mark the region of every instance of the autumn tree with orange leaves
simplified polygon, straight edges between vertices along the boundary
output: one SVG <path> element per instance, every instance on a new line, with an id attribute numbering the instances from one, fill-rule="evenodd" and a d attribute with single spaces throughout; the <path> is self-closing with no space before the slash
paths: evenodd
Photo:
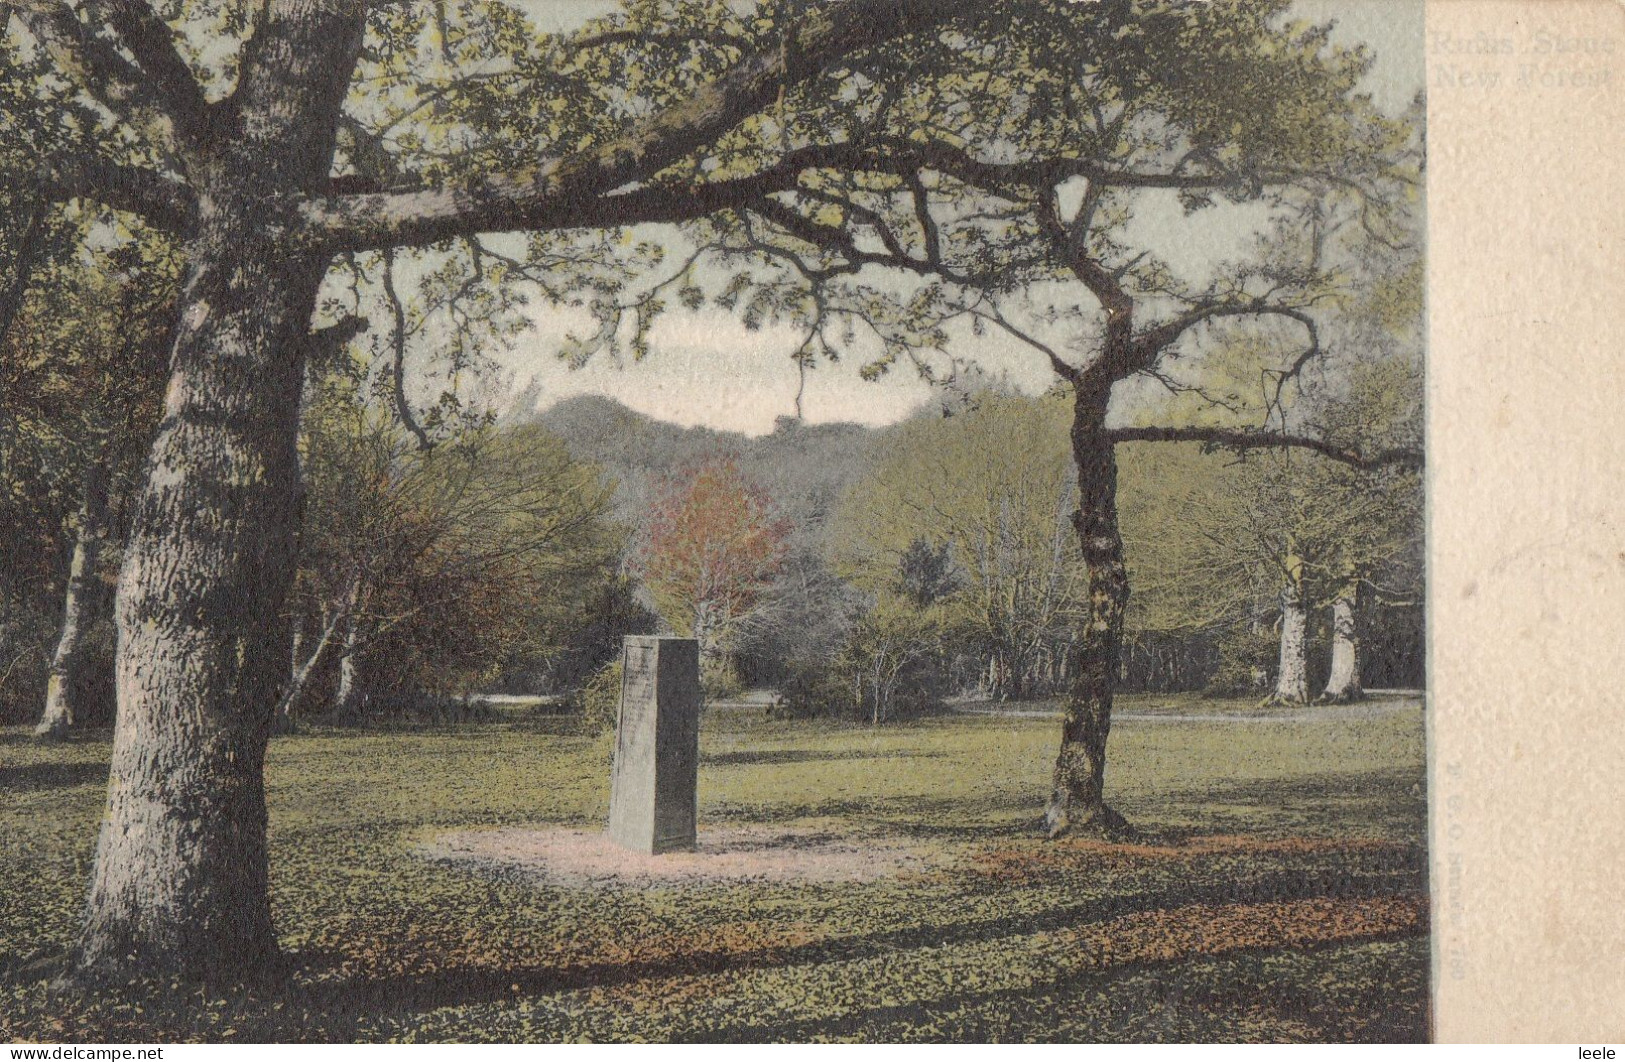
<path id="1" fill-rule="evenodd" d="M 677 635 L 698 640 L 703 665 L 714 673 L 723 669 L 742 632 L 764 615 L 771 587 L 782 567 L 788 551 L 789 521 L 775 516 L 768 496 L 744 477 L 732 459 L 714 458 L 675 472 L 657 486 L 639 557 L 643 582 L 661 619 Z"/>

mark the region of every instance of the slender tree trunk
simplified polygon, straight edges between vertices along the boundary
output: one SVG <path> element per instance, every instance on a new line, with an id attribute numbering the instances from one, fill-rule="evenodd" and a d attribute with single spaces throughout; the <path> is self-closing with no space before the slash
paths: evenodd
<path id="1" fill-rule="evenodd" d="M 303 692 L 309 673 L 303 653 L 304 645 L 304 617 L 296 614 L 291 621 L 288 682 L 274 715 L 273 730 L 278 733 L 289 733 L 295 729 L 293 711 Z"/>
<path id="2" fill-rule="evenodd" d="M 1009 690 L 1010 699 L 1020 702 L 1026 701 L 1030 694 L 1030 661 L 1026 654 L 1012 654 L 1012 662 L 1010 671 Z"/>
<path id="3" fill-rule="evenodd" d="M 1309 686 L 1307 662 L 1307 615 L 1298 566 L 1289 564 L 1289 575 L 1282 588 L 1280 599 L 1282 612 L 1279 657 L 1276 687 L 1270 700 L 1281 703 L 1301 704 L 1309 701 Z"/>
<path id="4" fill-rule="evenodd" d="M 199 203 L 171 356 L 172 376 L 121 572 L 118 596 L 118 704 L 109 794 L 72 975 L 81 984 L 148 976 L 207 982 L 259 981 L 279 973 L 282 965 L 269 909 L 264 760 L 278 692 L 286 679 L 287 639 L 280 618 L 293 567 L 298 495 L 296 441 L 306 339 L 326 261 L 287 245 L 280 233 L 296 230 L 289 193 L 322 186 L 332 162 L 337 117 L 360 43 L 364 12 L 359 4 L 280 1 L 267 4 L 223 130 L 207 156 L 188 160 Z"/>
<path id="5" fill-rule="evenodd" d="M 65 597 L 63 622 L 50 669 L 43 717 L 34 732 L 38 736 L 54 740 L 64 740 L 75 724 L 77 691 L 80 685 L 84 637 L 96 591 L 96 571 L 106 529 L 107 489 L 107 471 L 94 457 L 85 471 L 74 547 Z"/>
<path id="6" fill-rule="evenodd" d="M 1363 695 L 1360 673 L 1361 667 L 1358 621 L 1358 581 L 1351 580 L 1339 591 L 1332 604 L 1332 642 L 1330 675 L 1323 695 L 1324 699 L 1339 702 L 1358 701 Z"/>
<path id="7" fill-rule="evenodd" d="M 1078 657 L 1064 713 L 1061 746 L 1054 772 L 1054 785 L 1044 820 L 1051 837 L 1082 830 L 1111 834 L 1126 832 L 1128 823 L 1104 802 L 1106 751 L 1129 587 L 1118 524 L 1115 457 L 1112 444 L 1103 432 L 1111 385 L 1076 388 L 1071 440 L 1079 484 L 1078 508 L 1073 518 L 1088 573 L 1090 611 L 1078 635 Z"/>
<path id="8" fill-rule="evenodd" d="M 346 656 L 355 652 L 355 614 L 362 596 L 362 579 L 357 576 L 351 579 L 341 604 L 334 605 L 324 603 L 321 612 L 321 633 L 309 657 L 300 661 L 300 646 L 303 640 L 301 626 L 296 621 L 293 636 L 293 664 L 288 683 L 276 710 L 276 716 L 283 731 L 292 728 L 291 713 L 333 645 L 335 636 L 342 628 L 345 632 L 343 643 Z"/>
<path id="9" fill-rule="evenodd" d="M 290 659 L 290 678 L 297 678 L 301 669 L 301 663 L 303 659 L 303 642 L 304 638 L 303 623 L 303 617 L 296 615 L 292 623 Z"/>
<path id="10" fill-rule="evenodd" d="M 359 721 L 361 712 L 360 685 L 358 681 L 359 622 L 354 616 L 346 622 L 344 639 L 339 660 L 339 670 L 332 711 L 334 718 L 342 723 L 353 723 Z"/>
<path id="11" fill-rule="evenodd" d="M 303 638 L 296 626 L 293 639 L 293 664 L 287 685 L 278 704 L 275 715 L 284 730 L 291 729 L 291 717 L 292 711 L 307 687 L 310 679 L 320 665 L 332 643 L 333 638 L 343 618 L 342 614 L 324 615 L 324 624 L 316 645 L 309 656 L 301 661 L 300 651 Z"/>

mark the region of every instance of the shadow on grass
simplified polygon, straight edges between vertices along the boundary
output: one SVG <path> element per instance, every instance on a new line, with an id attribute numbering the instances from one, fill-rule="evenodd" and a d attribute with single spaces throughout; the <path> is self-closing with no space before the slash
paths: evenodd
<path id="1" fill-rule="evenodd" d="M 954 1015 L 955 1042 L 990 1041 L 1008 1036 L 1012 1023 L 1029 1043 L 1059 1038 L 1052 1027 L 1047 1037 L 1019 1028 L 1035 997 L 1067 997 L 1107 1002 L 1111 1025 L 1091 1025 L 1090 1038 L 1097 1041 L 1178 1042 L 1190 1039 L 1188 1032 L 1166 1021 L 1173 1009 L 1211 1025 L 1215 1012 L 1244 1013 L 1260 1005 L 1259 993 L 1253 985 L 1227 990 L 1162 982 L 1161 1020 L 1152 1019 L 1146 997 L 1137 994 L 1132 1009 L 1108 1005 L 1114 989 L 1137 975 L 1159 975 L 1190 960 L 1185 957 L 1167 960 L 1131 962 L 1104 969 L 1085 969 L 1007 989 L 961 992 L 922 1001 L 857 1009 L 829 1018 L 767 1024 L 738 1024 L 673 1039 L 727 1043 L 807 1042 L 843 1040 L 882 1042 L 897 1038 L 886 1026 L 908 1028 L 934 1013 Z M 1337 1042 L 1426 1043 L 1427 1023 L 1424 999 L 1394 1000 L 1384 990 L 1378 998 L 1343 1001 L 1342 1014 L 1329 1014 L 1319 993 L 1290 984 L 1270 983 L 1264 1005 L 1281 1017 L 1299 1020 Z M 1221 956 L 1226 961 L 1284 953 L 1305 954 L 1415 936 L 1411 933 L 1374 933 L 1332 941 L 1284 946 L 1237 949 Z M 1002 1018 L 997 1024 L 965 1019 L 979 1010 Z"/>
<path id="2" fill-rule="evenodd" d="M 1260 780 L 1204 786 L 1158 794 L 1145 802 L 1145 812 L 1154 817 L 1175 817 L 1200 823 L 1203 830 L 1234 828 L 1240 832 L 1257 833 L 1303 830 L 1307 817 L 1321 834 L 1379 833 L 1420 844 L 1426 836 L 1425 796 L 1422 770 L 1389 769 L 1373 771 L 1326 774 L 1287 780 Z"/>
<path id="3" fill-rule="evenodd" d="M 344 1013 L 420 1010 L 470 1005 L 671 978 L 855 961 L 889 955 L 901 950 L 983 943 L 1101 923 L 1133 915 L 1192 906 L 1215 906 L 1315 899 L 1372 899 L 1416 892 L 1417 881 L 1408 869 L 1378 866 L 1374 869 L 1329 868 L 1279 869 L 1243 875 L 1220 883 L 1188 883 L 1059 904 L 1043 911 L 954 922 L 935 922 L 802 944 L 739 950 L 698 950 L 650 960 L 557 967 L 536 965 L 494 969 L 453 967 L 429 972 L 321 983 L 295 990 L 301 1005 L 318 1011 Z M 338 953 L 306 952 L 300 958 L 307 974 L 318 976 L 343 960 Z M 1343 943 L 1416 934 L 1375 933 L 1344 937 Z"/>
<path id="4" fill-rule="evenodd" d="M 110 767 L 105 763 L 45 763 L 19 766 L 0 766 L 0 791 L 24 792 L 107 783 Z"/>
<path id="5" fill-rule="evenodd" d="M 1033 800 L 889 797 L 881 799 L 837 799 L 767 805 L 719 800 L 709 802 L 702 810 L 702 823 L 741 825 L 781 826 L 808 820 L 846 820 L 854 837 L 885 834 L 916 839 L 969 840 L 1037 836 L 1041 826 L 1041 807 Z"/>
<path id="6" fill-rule="evenodd" d="M 1396 769 L 1211 785 L 1151 794 L 1132 791 L 1112 799 L 1148 843 L 1175 843 L 1196 833 L 1233 832 L 1264 837 L 1283 835 L 1328 837 L 1379 834 L 1419 844 L 1426 834 L 1425 798 L 1418 789 L 1420 773 Z M 920 840 L 964 841 L 1041 835 L 1043 806 L 1041 795 L 1007 791 L 953 796 L 894 796 L 872 799 L 832 799 L 764 805 L 717 801 L 704 808 L 707 821 L 778 825 L 804 820 L 846 819 L 857 832 L 884 832 Z M 805 755 L 798 753 L 739 753 L 737 763 L 749 756 Z"/>
<path id="7" fill-rule="evenodd" d="M 97 724 L 76 725 L 64 740 L 45 740 L 34 734 L 35 719 L 28 722 L 0 725 L 0 748 L 12 747 L 45 748 L 71 748 L 77 745 L 89 745 L 110 742 L 112 737 L 111 725 Z"/>
<path id="8" fill-rule="evenodd" d="M 877 760 L 946 758 L 948 753 L 920 750 L 841 750 L 782 749 L 778 750 L 744 750 L 732 752 L 701 754 L 701 766 L 776 765 L 873 759 Z"/>

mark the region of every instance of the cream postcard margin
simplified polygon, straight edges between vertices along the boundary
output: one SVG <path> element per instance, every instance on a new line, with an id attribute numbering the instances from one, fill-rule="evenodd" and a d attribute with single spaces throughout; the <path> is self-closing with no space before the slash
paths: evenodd
<path id="1" fill-rule="evenodd" d="M 1625 1042 L 1625 595 L 1625 329 L 1625 3 L 1620 0 L 1428 0 L 1429 236 L 1430 743 L 1435 1036 L 1440 1041 Z"/>

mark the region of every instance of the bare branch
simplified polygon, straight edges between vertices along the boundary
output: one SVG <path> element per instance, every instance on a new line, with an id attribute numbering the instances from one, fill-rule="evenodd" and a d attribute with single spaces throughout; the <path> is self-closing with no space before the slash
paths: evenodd
<path id="1" fill-rule="evenodd" d="M 327 250 L 363 250 L 387 247 L 423 246 L 467 234 L 619 227 L 647 223 L 674 223 L 699 219 L 724 209 L 743 207 L 770 193 L 795 187 L 795 171 L 779 166 L 752 177 L 699 184 L 676 183 L 652 185 L 617 194 L 580 199 L 526 201 L 527 189 L 510 183 L 509 177 L 495 176 L 478 188 L 441 188 L 315 197 L 301 207 L 306 236 Z"/>
<path id="2" fill-rule="evenodd" d="M 390 306 L 392 316 L 393 376 L 393 397 L 397 412 L 403 424 L 417 440 L 421 449 L 426 451 L 433 448 L 434 443 L 415 419 L 405 389 L 405 355 L 406 325 L 404 307 L 395 287 L 393 274 L 394 256 L 393 248 L 383 253 L 382 287 Z"/>
<path id="3" fill-rule="evenodd" d="M 1277 316 L 1295 320 L 1304 325 L 1312 337 L 1318 336 L 1315 320 L 1307 313 L 1296 307 L 1267 304 L 1259 299 L 1250 301 L 1215 303 L 1199 306 L 1166 322 L 1146 329 L 1136 338 L 1136 342 L 1148 350 L 1157 351 L 1164 349 L 1186 331 L 1204 321 L 1220 318 L 1250 316 Z"/>
<path id="4" fill-rule="evenodd" d="M 1210 405 L 1222 408 L 1233 414 L 1240 414 L 1241 410 L 1232 402 L 1215 394 L 1208 389 L 1197 385 L 1179 382 L 1161 371 L 1154 365 L 1140 370 L 1139 374 L 1155 381 L 1173 395 L 1193 394 Z"/>
<path id="5" fill-rule="evenodd" d="M 929 193 L 918 173 L 912 170 L 903 177 L 912 195 L 916 219 L 920 227 L 922 241 L 927 259 L 933 261 L 941 261 L 941 248 L 939 227 L 930 211 Z"/>
<path id="6" fill-rule="evenodd" d="M 1290 448 L 1307 449 L 1335 461 L 1366 471 L 1388 466 L 1417 469 L 1424 465 L 1423 452 L 1410 448 L 1389 448 L 1367 456 L 1312 437 L 1276 432 L 1197 427 L 1131 427 L 1106 430 L 1105 435 L 1113 443 L 1136 442 L 1200 442 L 1216 448 L 1244 451 L 1253 449 Z"/>
<path id="7" fill-rule="evenodd" d="M 1022 342 L 1046 355 L 1056 373 L 1069 382 L 1075 384 L 1079 383 L 1084 371 L 1064 360 L 1053 348 L 1011 323 L 996 309 L 996 308 L 990 311 L 972 311 L 974 316 L 994 324 Z"/>

